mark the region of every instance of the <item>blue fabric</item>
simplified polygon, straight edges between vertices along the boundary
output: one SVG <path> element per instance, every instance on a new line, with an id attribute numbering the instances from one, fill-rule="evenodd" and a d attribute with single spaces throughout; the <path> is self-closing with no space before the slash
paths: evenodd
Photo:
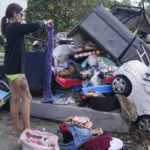
<path id="1" fill-rule="evenodd" d="M 62 96 L 64 95 L 61 93 L 60 94 L 54 95 L 53 94 L 53 99 L 49 99 L 48 97 L 48 99 L 46 98 L 40 103 L 43 103 L 52 102 L 56 100 Z"/>
<path id="2" fill-rule="evenodd" d="M 69 142 L 70 143 L 64 144 L 59 144 L 60 148 L 70 150 L 78 150 L 79 147 L 91 138 L 92 135 L 91 134 L 89 130 L 90 129 L 84 128 L 79 128 L 75 126 L 66 126 L 69 131 L 72 135 L 74 140 Z"/>
<path id="3" fill-rule="evenodd" d="M 69 143 L 65 144 L 59 143 L 59 147 L 62 149 L 71 150 L 77 150 L 79 149 L 75 147 L 75 145 L 74 141 L 70 141 Z"/>
<path id="4" fill-rule="evenodd" d="M 70 63 L 66 62 L 63 64 L 63 68 L 67 69 L 68 67 L 69 69 L 69 64 Z"/>
<path id="5" fill-rule="evenodd" d="M 45 83 L 43 97 L 46 99 L 53 99 L 52 93 L 51 90 L 51 84 L 52 68 L 52 60 L 53 56 L 52 58 L 53 54 L 53 27 L 49 28 L 47 26 L 48 36 L 48 47 L 46 57 L 45 77 Z"/>
<path id="6" fill-rule="evenodd" d="M 7 91 L 0 90 L 0 101 L 1 101 L 11 93 L 9 92 L 5 92 Z"/>

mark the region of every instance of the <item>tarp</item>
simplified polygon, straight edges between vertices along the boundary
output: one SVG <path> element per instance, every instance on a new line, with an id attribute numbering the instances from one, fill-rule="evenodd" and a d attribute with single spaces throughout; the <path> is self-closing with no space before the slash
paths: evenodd
<path id="1" fill-rule="evenodd" d="M 114 4 L 116 5 L 112 6 L 111 11 L 113 15 L 129 29 L 134 29 L 132 30 L 138 29 L 138 30 L 143 32 L 150 33 L 150 19 L 146 13 L 144 9 L 145 8 L 139 7 L 130 6 L 124 5 L 120 5 Z"/>

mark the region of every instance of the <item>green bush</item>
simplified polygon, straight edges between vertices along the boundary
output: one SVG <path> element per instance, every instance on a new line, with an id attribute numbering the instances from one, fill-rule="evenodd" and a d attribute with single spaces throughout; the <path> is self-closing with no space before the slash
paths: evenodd
<path id="1" fill-rule="evenodd" d="M 0 53 L 4 53 L 4 47 L 2 46 L 0 46 Z"/>
<path id="2" fill-rule="evenodd" d="M 108 7 L 112 6 L 114 1 L 112 0 L 28 0 L 26 12 L 25 10 L 25 18 L 27 22 L 31 22 L 39 20 L 48 19 L 53 19 L 54 21 L 55 29 L 55 33 L 62 31 L 70 30 L 73 27 L 85 17 L 87 16 L 89 12 L 93 10 L 98 4 L 102 4 L 107 7 Z M 42 38 L 45 37 L 46 33 L 45 31 L 39 31 L 35 33 L 34 36 Z"/>

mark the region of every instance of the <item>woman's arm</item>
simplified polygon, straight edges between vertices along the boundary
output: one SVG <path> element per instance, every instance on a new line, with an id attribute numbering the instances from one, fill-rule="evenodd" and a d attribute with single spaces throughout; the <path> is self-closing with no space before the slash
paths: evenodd
<path id="1" fill-rule="evenodd" d="M 51 20 L 47 21 L 43 20 L 45 21 L 40 21 L 32 23 L 27 23 L 25 24 L 17 23 L 18 28 L 17 26 L 17 31 L 18 31 L 20 35 L 25 35 L 36 31 L 41 28 L 44 28 L 46 26 L 51 27 L 52 24 L 53 26 L 53 21 Z"/>

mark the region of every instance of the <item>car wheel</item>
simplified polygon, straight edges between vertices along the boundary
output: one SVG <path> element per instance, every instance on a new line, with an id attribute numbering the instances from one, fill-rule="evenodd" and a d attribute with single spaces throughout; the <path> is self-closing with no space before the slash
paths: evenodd
<path id="1" fill-rule="evenodd" d="M 138 129 L 141 130 L 150 132 L 150 116 L 148 115 L 143 116 L 139 117 L 139 118 L 136 124 Z"/>
<path id="2" fill-rule="evenodd" d="M 112 84 L 111 84 L 113 92 L 117 94 L 121 94 L 127 96 L 131 93 L 132 87 L 132 85 L 128 78 L 124 76 L 119 76 L 121 75 L 114 77 L 113 81 L 112 79 Z"/>

